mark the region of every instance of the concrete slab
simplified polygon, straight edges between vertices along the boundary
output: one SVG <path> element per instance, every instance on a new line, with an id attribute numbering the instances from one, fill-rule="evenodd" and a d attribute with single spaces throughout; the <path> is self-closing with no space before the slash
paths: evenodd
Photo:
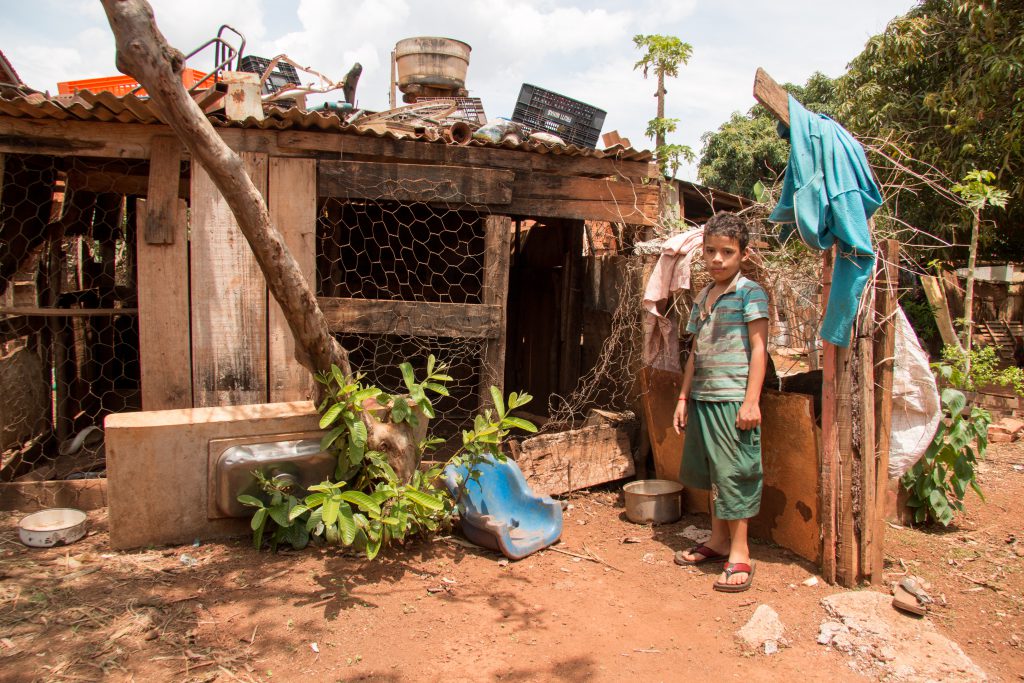
<path id="1" fill-rule="evenodd" d="M 105 421 L 107 472 L 108 482 L 107 491 L 111 546 L 117 549 L 154 545 L 173 544 L 244 534 L 248 531 L 248 519 L 208 519 L 208 459 L 210 440 L 264 436 L 271 442 L 278 435 L 318 430 L 318 418 L 311 401 L 298 402 L 110 414 Z"/>

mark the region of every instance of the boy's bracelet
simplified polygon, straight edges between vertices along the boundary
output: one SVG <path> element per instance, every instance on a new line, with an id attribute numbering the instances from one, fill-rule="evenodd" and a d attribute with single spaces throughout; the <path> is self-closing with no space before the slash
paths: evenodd
<path id="1" fill-rule="evenodd" d="M 678 399 L 678 401 L 686 401 L 687 399 L 687 397 L 685 396 L 680 396 Z"/>

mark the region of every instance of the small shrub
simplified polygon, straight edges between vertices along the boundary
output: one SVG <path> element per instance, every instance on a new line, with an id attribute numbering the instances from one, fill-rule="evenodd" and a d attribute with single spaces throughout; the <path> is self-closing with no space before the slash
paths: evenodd
<path id="1" fill-rule="evenodd" d="M 242 495 L 237 500 L 256 509 L 251 521 L 254 546 L 259 550 L 267 542 L 273 552 L 283 542 L 299 550 L 312 541 L 353 547 L 372 559 L 388 544 L 447 528 L 457 503 L 438 480 L 447 464 L 467 465 L 471 479 L 479 476 L 476 466 L 490 454 L 503 461 L 500 444 L 513 428 L 535 433 L 536 427 L 530 422 L 507 414 L 533 399 L 527 394 L 509 394 L 507 405 L 496 386 L 490 388 L 496 411 L 486 410 L 475 418 L 473 429 L 462 433 L 463 444 L 447 462 L 424 471 L 416 469 L 409 482 L 403 482 L 389 464 L 385 453 L 367 447 L 368 431 L 360 416 L 364 401 L 375 399 L 391 423 L 417 425 L 421 415 L 429 419 L 436 416 L 430 395 L 448 395 L 445 383 L 451 380 L 432 355 L 428 358 L 425 380 L 418 381 L 408 361 L 399 366 L 408 394 L 390 395 L 378 387 L 362 384 L 362 375 L 348 379 L 337 367 L 316 377 L 327 388 L 327 395 L 319 407 L 321 429 L 327 430 L 320 447 L 336 455 L 335 476 L 311 487 L 301 499 L 291 488 L 268 479 L 259 471 L 253 473 L 263 493 L 262 497 Z M 429 437 L 417 446 L 420 455 L 444 441 Z"/>

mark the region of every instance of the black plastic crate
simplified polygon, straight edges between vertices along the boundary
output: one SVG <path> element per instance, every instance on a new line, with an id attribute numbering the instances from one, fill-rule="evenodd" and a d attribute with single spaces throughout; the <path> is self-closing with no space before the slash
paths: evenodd
<path id="1" fill-rule="evenodd" d="M 283 62 L 278 62 L 264 84 L 262 94 L 266 95 L 275 93 L 288 85 L 299 85 L 301 82 L 294 66 Z M 241 58 L 238 65 L 238 70 L 244 72 L 255 73 L 261 76 L 270 64 L 270 59 L 252 55 L 248 55 Z"/>
<path id="2" fill-rule="evenodd" d="M 606 116 L 606 112 L 583 102 L 528 84 L 523 84 L 511 119 L 525 127 L 531 132 L 541 131 L 556 134 L 568 143 L 582 147 L 595 148 Z"/>

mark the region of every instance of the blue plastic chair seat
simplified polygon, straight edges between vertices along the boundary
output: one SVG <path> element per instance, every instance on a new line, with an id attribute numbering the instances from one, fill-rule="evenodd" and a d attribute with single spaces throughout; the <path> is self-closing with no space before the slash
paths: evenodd
<path id="1" fill-rule="evenodd" d="M 448 466 L 444 472 L 446 486 L 458 502 L 461 527 L 467 538 L 474 543 L 501 552 L 508 558 L 517 560 L 556 543 L 561 535 L 563 523 L 561 504 L 548 496 L 536 495 L 529 486 L 517 464 L 511 458 L 502 463 L 492 456 L 478 466 L 479 477 L 466 483 L 463 490 L 459 484 L 467 478 L 468 468 L 464 465 L 458 467 Z"/>

